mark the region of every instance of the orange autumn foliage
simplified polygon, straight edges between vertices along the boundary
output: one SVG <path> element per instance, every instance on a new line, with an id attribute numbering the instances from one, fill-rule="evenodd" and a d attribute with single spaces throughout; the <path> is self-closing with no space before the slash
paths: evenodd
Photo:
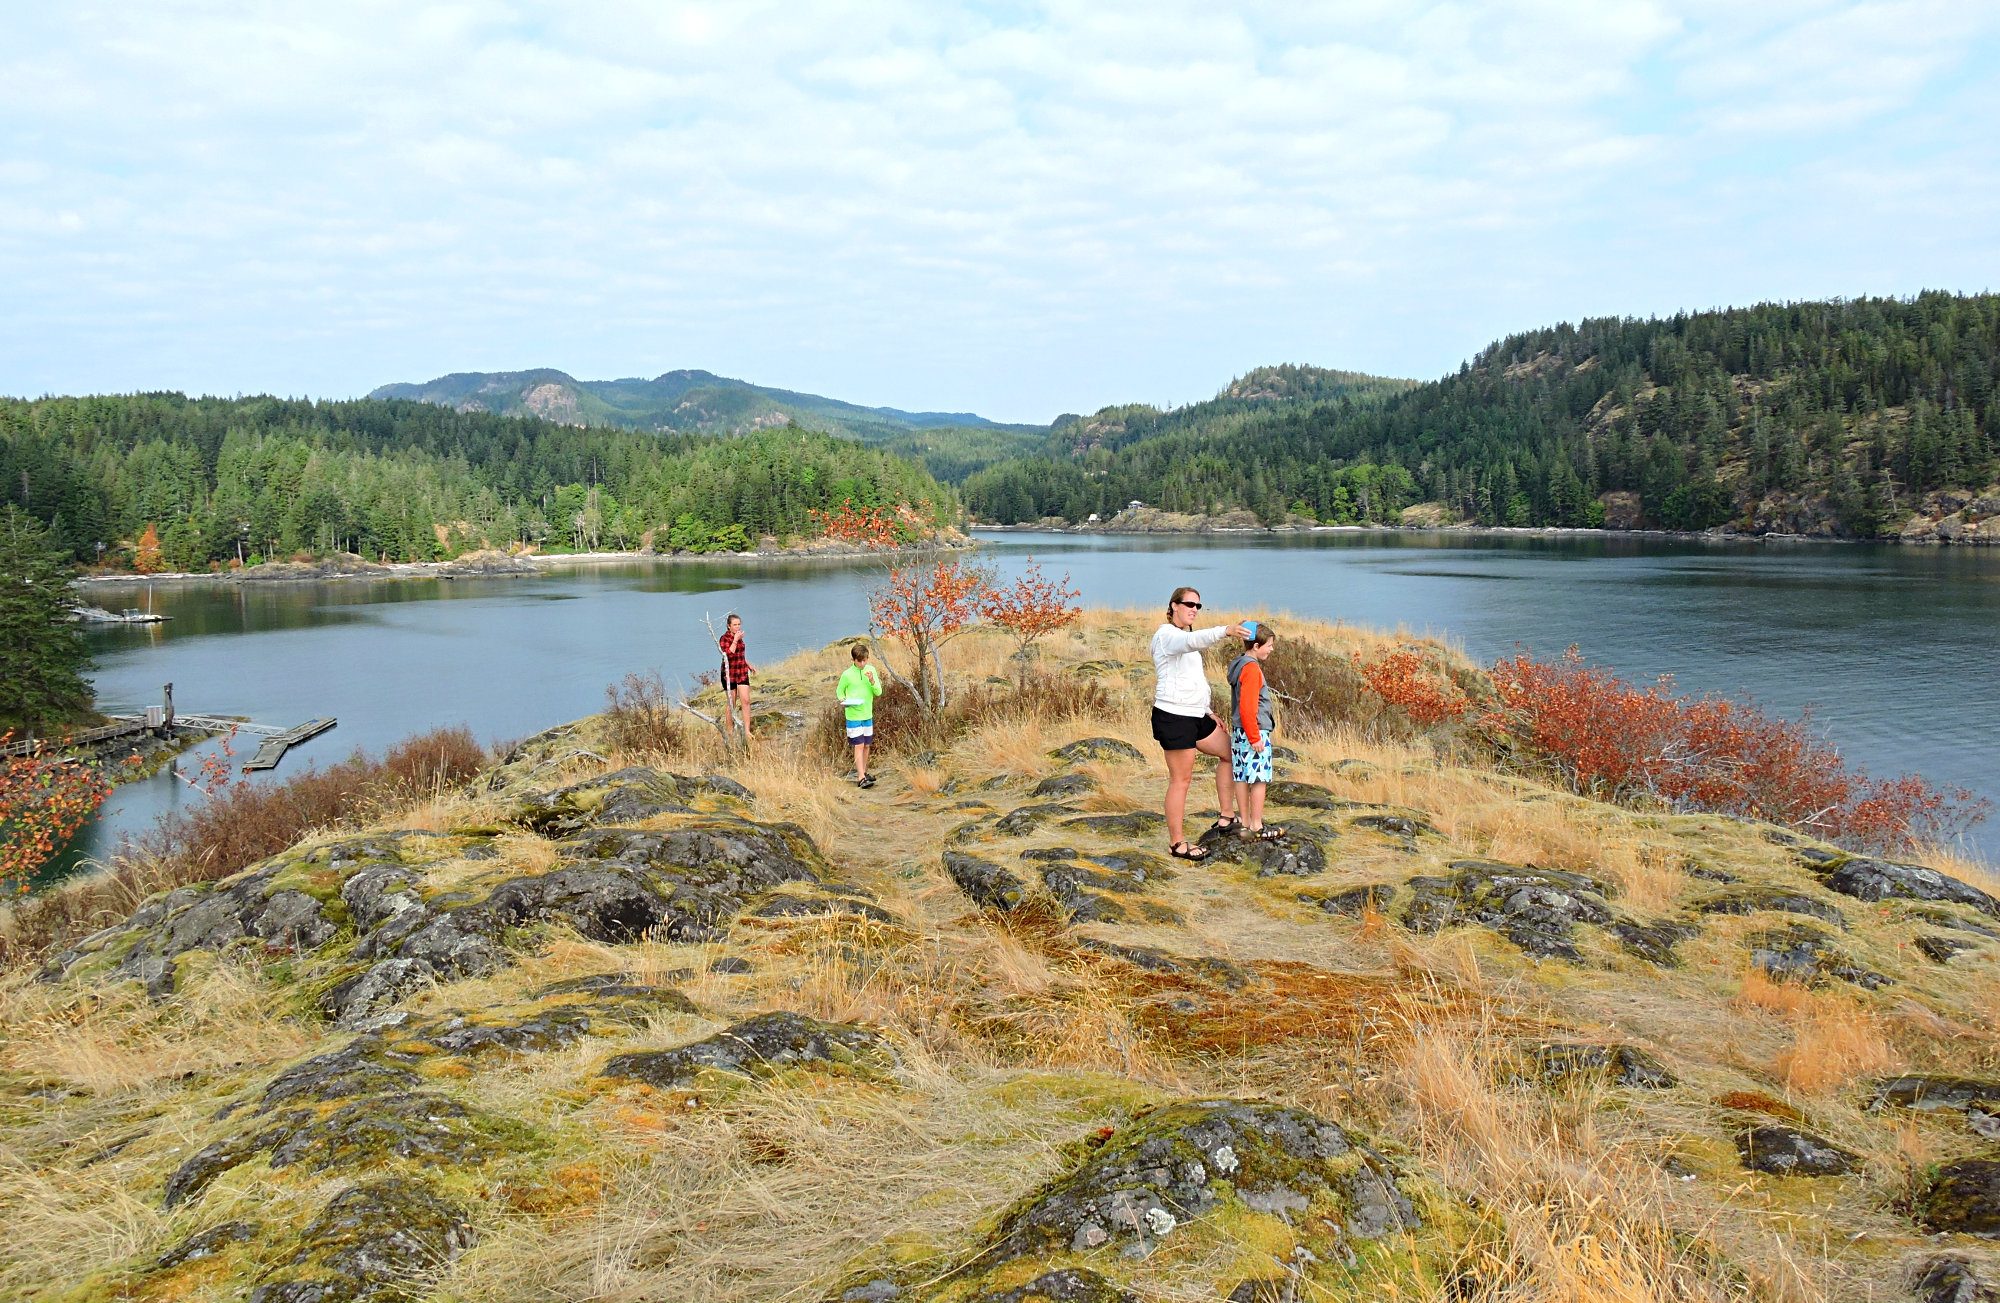
<path id="1" fill-rule="evenodd" d="M 986 619 L 1007 633 L 1016 644 L 1016 658 L 1024 675 L 1030 650 L 1036 642 L 1076 622 L 1081 611 L 1075 602 L 1081 593 L 1070 585 L 1070 576 L 1066 571 L 1060 579 L 1050 579 L 1042 573 L 1039 563 L 1030 557 L 1022 575 L 1011 585 L 988 588 L 982 603 L 982 612 Z"/>
<path id="2" fill-rule="evenodd" d="M 888 547 L 899 543 L 899 513 L 892 507 L 858 507 L 848 498 L 838 507 L 828 511 L 809 509 L 807 514 L 826 538 L 843 543 Z"/>
<path id="3" fill-rule="evenodd" d="M 1710 696 L 1688 697 L 1675 693 L 1669 676 L 1640 688 L 1585 662 L 1573 646 L 1558 661 L 1544 662 L 1522 654 L 1497 662 L 1490 673 L 1500 702 L 1484 722 L 1547 759 L 1576 790 L 1613 799 L 1652 798 L 1679 810 L 1712 811 L 1795 826 L 1860 849 L 1890 851 L 1924 840 L 1944 838 L 1986 816 L 1987 804 L 1963 789 L 1934 787 L 1914 774 L 1879 780 L 1850 768 L 1833 746 L 1810 730 L 1810 717 L 1790 721 L 1773 718 L 1751 705 Z"/>
<path id="4" fill-rule="evenodd" d="M 871 629 L 879 635 L 903 643 L 915 657 L 912 687 L 924 708 L 932 711 L 944 703 L 944 683 L 939 657 L 941 646 L 976 623 L 992 581 L 991 572 L 984 567 L 954 559 L 893 569 L 884 585 L 869 594 Z"/>
<path id="5" fill-rule="evenodd" d="M 1417 726 L 1430 727 L 1465 713 L 1471 704 L 1459 687 L 1437 669 L 1415 648 L 1398 648 L 1365 662 L 1357 652 L 1352 658 L 1367 688 L 1386 702 L 1401 709 Z"/>
<path id="6" fill-rule="evenodd" d="M 0 895 L 25 893 L 32 875 L 60 850 L 102 804 L 111 787 L 96 766 L 77 763 L 38 747 L 26 755 L 0 759 Z M 0 747 L 12 741 L 12 732 L 0 734 Z"/>

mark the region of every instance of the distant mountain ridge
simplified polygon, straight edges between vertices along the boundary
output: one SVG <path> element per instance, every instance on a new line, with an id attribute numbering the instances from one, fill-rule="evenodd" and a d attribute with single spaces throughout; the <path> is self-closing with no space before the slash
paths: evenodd
<path id="1" fill-rule="evenodd" d="M 369 393 L 371 398 L 416 400 L 461 411 L 528 416 L 576 426 L 605 426 L 658 432 L 734 434 L 794 423 L 875 443 L 924 429 L 959 428 L 1032 433 L 1047 427 L 1003 424 L 969 412 L 915 412 L 889 407 L 868 407 L 818 395 L 763 386 L 697 369 L 674 369 L 651 379 L 581 380 L 553 368 L 518 371 L 452 373 L 420 384 L 386 384 Z"/>

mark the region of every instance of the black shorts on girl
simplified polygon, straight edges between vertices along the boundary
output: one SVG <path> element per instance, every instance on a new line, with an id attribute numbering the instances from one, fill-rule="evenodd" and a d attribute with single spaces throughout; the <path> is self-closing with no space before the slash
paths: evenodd
<path id="1" fill-rule="evenodd" d="M 1194 749 L 1200 741 L 1217 728 L 1217 722 L 1210 715 L 1194 716 L 1183 716 L 1154 707 L 1152 711 L 1152 735 L 1165 751 Z"/>

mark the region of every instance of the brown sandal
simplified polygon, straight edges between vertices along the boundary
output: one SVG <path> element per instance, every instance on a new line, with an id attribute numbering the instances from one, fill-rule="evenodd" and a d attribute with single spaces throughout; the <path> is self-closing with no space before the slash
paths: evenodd
<path id="1" fill-rule="evenodd" d="M 1261 841 L 1273 841 L 1283 838 L 1287 831 L 1283 826 L 1267 826 L 1254 831 L 1245 829 L 1244 836 L 1252 840 Z"/>
<path id="2" fill-rule="evenodd" d="M 1172 857 L 1196 861 L 1205 860 L 1213 854 L 1211 848 L 1195 843 L 1184 841 L 1170 845 L 1170 853 Z"/>

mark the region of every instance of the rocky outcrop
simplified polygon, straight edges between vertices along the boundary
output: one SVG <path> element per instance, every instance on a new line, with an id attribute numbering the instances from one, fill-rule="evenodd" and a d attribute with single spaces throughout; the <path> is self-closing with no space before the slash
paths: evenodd
<path id="1" fill-rule="evenodd" d="M 318 1007 L 338 1025 L 357 1028 L 416 989 L 444 981 L 488 975 L 511 963 L 509 938 L 520 929 L 558 922 L 592 939 L 616 944 L 646 937 L 685 942 L 718 939 L 737 916 L 761 910 L 764 917 L 835 915 L 890 918 L 833 880 L 815 845 L 796 825 L 758 822 L 727 812 L 749 796 L 731 781 L 636 769 L 521 799 L 515 816 L 530 826 L 568 834 L 552 871 L 512 876 L 500 865 L 447 891 L 428 888 L 430 869 L 448 862 L 488 859 L 491 838 L 414 833 L 373 834 L 288 853 L 219 883 L 180 889 L 145 904 L 123 925 L 98 934 L 54 960 L 49 977 L 134 979 L 159 998 L 173 991 L 177 959 L 194 950 L 218 951 L 244 945 L 291 953 L 345 949 L 344 960 L 323 985 Z M 658 829 L 603 826 L 612 817 L 674 820 Z"/>
<path id="2" fill-rule="evenodd" d="M 1318 1207 L 1341 1239 L 1365 1241 L 1420 1224 L 1420 1217 L 1390 1164 L 1365 1141 L 1333 1123 L 1297 1109 L 1234 1100 L 1207 1100 L 1167 1105 L 1141 1114 L 1111 1135 L 1072 1171 L 1029 1196 L 1002 1217 L 986 1252 L 994 1263 L 1051 1254 L 1114 1251 L 1129 1257 L 1149 1256 L 1187 1223 L 1228 1207 L 1289 1222 Z"/>
<path id="3" fill-rule="evenodd" d="M 1696 902 L 1692 908 L 1698 913 L 1730 915 L 1746 915 L 1759 912 L 1780 912 L 1804 915 L 1844 928 L 1848 925 L 1844 916 L 1836 906 L 1800 892 L 1765 886 L 1740 886 Z"/>
<path id="4" fill-rule="evenodd" d="M 1625 1087 L 1645 1089 L 1668 1089 L 1678 1084 L 1678 1078 L 1647 1050 L 1631 1045 L 1601 1045 L 1566 1043 L 1550 1043 L 1533 1047 L 1529 1056 L 1536 1076 L 1546 1083 L 1594 1079 Z"/>
<path id="5" fill-rule="evenodd" d="M 1962 1256 L 1946 1254 L 1930 1258 L 1921 1263 L 1913 1275 L 1912 1292 L 1918 1303 L 2000 1303 L 2000 1284 L 1991 1278 L 1982 1276 L 1972 1263 Z"/>
<path id="6" fill-rule="evenodd" d="M 275 1271 L 277 1278 L 255 1288 L 249 1303 L 403 1303 L 424 1297 L 431 1282 L 475 1240 L 468 1214 L 422 1181 L 392 1178 L 353 1187 L 337 1195 L 305 1230 L 296 1251 Z"/>
<path id="7" fill-rule="evenodd" d="M 1831 977 L 1872 990 L 1889 984 L 1893 980 L 1881 973 L 1865 968 L 1847 957 L 1836 948 L 1830 935 L 1807 924 L 1798 924 L 1787 928 L 1758 932 L 1746 938 L 1752 963 L 1774 979 L 1814 984 Z"/>
<path id="8" fill-rule="evenodd" d="M 1142 762 L 1145 757 L 1136 747 L 1122 740 L 1108 737 L 1091 737 L 1077 740 L 1055 749 L 1049 754 L 1054 758 L 1072 764 L 1086 761 L 1103 762 Z"/>
<path id="9" fill-rule="evenodd" d="M 1413 932 L 1429 933 L 1464 924 L 1482 925 L 1505 937 L 1530 955 L 1583 961 L 1574 939 L 1577 926 L 1585 924 L 1605 925 L 1613 920 L 1604 884 L 1585 875 L 1488 861 L 1466 860 L 1451 863 L 1452 876 L 1411 878 L 1412 899 L 1404 908 L 1402 920 Z"/>
<path id="10" fill-rule="evenodd" d="M 2000 1159 L 1972 1158 L 1944 1164 L 1915 1200 L 1913 1210 L 1916 1221 L 1925 1231 L 1968 1235 L 2000 1240 Z"/>
<path id="11" fill-rule="evenodd" d="M 962 852 L 946 850 L 943 857 L 944 871 L 967 897 L 982 907 L 1005 911 L 1016 909 L 1026 901 L 1027 884 L 1013 872 L 993 862 Z"/>
<path id="12" fill-rule="evenodd" d="M 1815 1135 L 1792 1127 L 1774 1123 L 1749 1127 L 1737 1133 L 1735 1141 L 1744 1166 L 1754 1171 L 1783 1176 L 1826 1177 L 1851 1174 L 1860 1166 L 1858 1156 Z"/>
<path id="13" fill-rule="evenodd" d="M 877 1033 L 854 1025 L 829 1023 L 790 1012 L 770 1012 L 737 1022 L 711 1037 L 676 1049 L 619 1055 L 606 1062 L 604 1077 L 632 1079 L 663 1088 L 680 1088 L 694 1083 L 704 1070 L 751 1078 L 768 1078 L 784 1067 L 803 1066 L 852 1072 L 884 1071 L 898 1062 L 894 1049 Z"/>
<path id="14" fill-rule="evenodd" d="M 1961 904 L 1993 917 L 2000 917 L 2000 900 L 1984 891 L 1934 869 L 1864 857 L 1836 856 L 1808 864 L 1830 890 L 1866 901 L 1907 900 Z"/>

